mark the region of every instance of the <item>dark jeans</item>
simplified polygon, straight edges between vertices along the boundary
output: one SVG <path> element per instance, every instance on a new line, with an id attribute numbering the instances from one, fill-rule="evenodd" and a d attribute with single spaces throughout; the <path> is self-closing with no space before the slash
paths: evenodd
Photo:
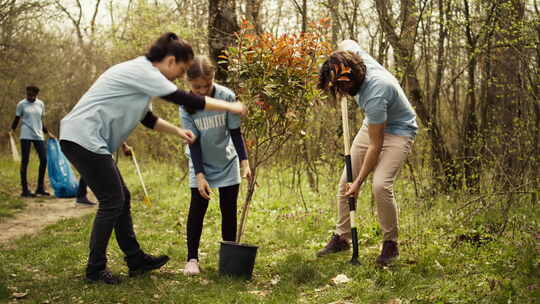
<path id="1" fill-rule="evenodd" d="M 20 139 L 21 147 L 21 159 L 20 176 L 22 191 L 27 192 L 29 191 L 28 187 L 27 176 L 27 169 L 30 157 L 31 144 L 33 144 L 38 154 L 40 162 L 39 165 L 39 172 L 38 179 L 37 190 L 44 190 L 44 178 L 46 170 L 47 164 L 47 157 L 45 143 L 43 140 L 34 140 Z"/>
<path id="2" fill-rule="evenodd" d="M 188 218 L 187 229 L 188 262 L 191 259 L 198 259 L 198 252 L 203 225 L 204 217 L 208 207 L 209 201 L 201 196 L 197 188 L 191 188 L 191 200 Z M 221 227 L 223 240 L 228 241 L 235 241 L 236 237 L 237 215 L 237 202 L 239 187 L 238 183 L 237 185 L 219 188 L 220 209 L 222 216 L 222 223 Z"/>
<path id="3" fill-rule="evenodd" d="M 96 196 L 99 202 L 98 209 L 94 221 L 90 241 L 90 251 L 86 273 L 90 276 L 94 275 L 101 270 L 105 269 L 107 260 L 106 252 L 109 239 L 114 228 L 118 245 L 124 253 L 129 267 L 134 267 L 141 262 L 143 253 L 135 237 L 130 209 L 130 194 L 116 165 L 111 155 L 97 154 L 89 151 L 75 143 L 62 140 L 60 144 L 63 152 Z"/>
<path id="4" fill-rule="evenodd" d="M 81 177 L 79 180 L 79 185 L 77 194 L 77 198 L 85 198 L 87 195 L 87 185 L 83 178 Z"/>

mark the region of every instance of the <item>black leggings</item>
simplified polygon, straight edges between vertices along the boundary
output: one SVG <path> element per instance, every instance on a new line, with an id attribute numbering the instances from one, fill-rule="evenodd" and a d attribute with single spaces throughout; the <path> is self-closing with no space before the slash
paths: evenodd
<path id="1" fill-rule="evenodd" d="M 130 268 L 140 262 L 143 253 L 135 237 L 130 209 L 130 194 L 116 165 L 111 155 L 94 153 L 73 142 L 62 140 L 60 144 L 63 152 L 78 171 L 95 195 L 99 202 L 98 209 L 94 221 L 90 241 L 90 250 L 87 268 L 87 275 L 93 275 L 106 267 L 107 258 L 106 253 L 109 239 L 114 229 L 117 243 L 126 256 L 125 260 Z"/>
<path id="2" fill-rule="evenodd" d="M 28 163 L 29 165 L 31 143 L 33 144 L 38 154 L 40 163 L 39 164 L 39 172 L 38 179 L 37 190 L 44 190 L 44 178 L 46 170 L 47 164 L 47 158 L 45 144 L 44 140 L 34 140 L 20 139 L 21 147 L 21 159 L 20 176 L 22 191 L 24 192 L 28 192 L 27 171 Z"/>
<path id="3" fill-rule="evenodd" d="M 203 226 L 203 222 L 209 201 L 201 196 L 197 188 L 191 188 L 191 193 L 192 193 L 190 206 L 187 225 L 187 235 L 188 257 L 188 261 L 191 259 L 198 259 L 198 250 Z M 239 187 L 238 183 L 237 185 L 230 186 L 219 188 L 220 209 L 222 216 L 222 223 L 221 227 L 223 240 L 228 241 L 235 241 L 236 236 L 237 216 L 237 202 Z"/>

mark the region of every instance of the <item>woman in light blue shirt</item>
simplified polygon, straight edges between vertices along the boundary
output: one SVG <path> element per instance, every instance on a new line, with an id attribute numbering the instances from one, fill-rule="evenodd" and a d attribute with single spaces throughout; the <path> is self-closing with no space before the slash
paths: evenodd
<path id="1" fill-rule="evenodd" d="M 61 120 L 60 137 L 62 150 L 97 197 L 99 204 L 90 239 L 90 251 L 86 272 L 86 279 L 93 282 L 100 281 L 109 284 L 118 284 L 120 280 L 106 269 L 106 250 L 111 233 L 114 230 L 118 244 L 124 253 L 131 277 L 163 266 L 170 258 L 165 255 L 155 257 L 145 253 L 141 249 L 134 234 L 130 208 L 130 194 L 112 157 L 112 153 L 117 150 L 139 123 L 157 131 L 178 136 L 190 144 L 196 139 L 191 131 L 179 128 L 154 115 L 150 108 L 151 97 L 158 97 L 178 105 L 187 105 L 200 110 L 230 111 L 245 114 L 245 107 L 239 103 L 231 103 L 211 98 L 204 98 L 179 90 L 172 81 L 183 76 L 194 56 L 191 46 L 173 33 L 166 33 L 156 40 L 145 55 L 113 66 L 102 74 L 82 97 L 72 110 Z"/>

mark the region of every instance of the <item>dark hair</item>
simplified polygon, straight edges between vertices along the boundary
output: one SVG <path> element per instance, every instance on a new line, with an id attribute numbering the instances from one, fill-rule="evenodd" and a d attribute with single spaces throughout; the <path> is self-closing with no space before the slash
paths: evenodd
<path id="1" fill-rule="evenodd" d="M 322 65 L 319 72 L 319 79 L 318 88 L 325 91 L 329 91 L 335 98 L 338 92 L 339 91 L 346 91 L 351 95 L 355 95 L 364 81 L 366 74 L 366 67 L 361 57 L 353 52 L 347 51 L 337 51 L 332 53 L 328 59 Z M 343 79 L 348 79 L 353 84 L 347 89 L 344 88 L 344 81 L 340 81 L 342 76 L 346 78 Z"/>
<path id="2" fill-rule="evenodd" d="M 187 78 L 190 81 L 194 80 L 200 77 L 204 78 L 205 80 L 209 80 L 214 78 L 216 70 L 216 68 L 210 59 L 206 56 L 202 56 L 198 55 L 200 56 L 195 56 L 192 63 L 186 72 Z M 196 109 L 188 106 L 184 106 L 184 110 L 191 115 L 197 112 Z"/>
<path id="3" fill-rule="evenodd" d="M 152 45 L 149 49 L 147 53 L 145 54 L 146 58 L 152 62 L 158 62 L 162 60 L 167 56 L 171 55 L 175 57 L 177 62 L 186 62 L 192 60 L 194 56 L 193 50 L 190 44 L 178 37 L 175 33 L 167 32 L 159 37 Z"/>
<path id="4" fill-rule="evenodd" d="M 30 85 L 32 86 L 27 86 L 26 89 L 27 94 L 35 94 L 37 95 L 39 93 L 40 89 L 36 86 Z"/>

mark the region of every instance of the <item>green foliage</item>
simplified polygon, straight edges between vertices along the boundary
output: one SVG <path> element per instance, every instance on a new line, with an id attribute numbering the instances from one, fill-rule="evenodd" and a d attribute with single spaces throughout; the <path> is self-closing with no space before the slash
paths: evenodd
<path id="1" fill-rule="evenodd" d="M 181 38 L 189 42 L 197 40 L 198 33 L 187 27 L 183 17 L 176 11 L 172 8 L 165 5 L 156 5 L 148 0 L 136 0 L 133 4 L 130 13 L 126 18 L 123 23 L 115 25 L 105 34 L 103 38 L 109 40 L 111 44 L 108 56 L 110 64 L 117 63 L 143 55 L 154 41 L 165 32 L 174 32 Z"/>
<path id="2" fill-rule="evenodd" d="M 1 222 L 19 212 L 27 205 L 24 200 L 20 198 L 21 189 L 19 173 L 20 163 L 13 162 L 10 155 L 6 155 L 4 156 L 0 155 L 0 161 L 2 164 L 0 172 L 0 197 L 0 222 Z M 28 178 L 31 188 L 33 186 L 37 176 L 38 166 L 36 159 L 38 157 L 34 157 L 31 161 L 28 168 Z"/>
<path id="3" fill-rule="evenodd" d="M 154 41 L 165 32 L 174 32 L 181 38 L 189 42 L 194 48 L 195 53 L 197 53 L 197 43 L 201 38 L 201 33 L 187 26 L 184 17 L 171 7 L 165 4 L 157 5 L 147 0 L 136 0 L 132 5 L 130 13 L 123 22 L 114 26 L 104 34 L 102 38 L 110 42 L 110 46 L 108 46 L 107 59 L 110 65 L 119 63 L 143 55 Z M 184 159 L 183 144 L 177 137 L 157 135 L 155 131 L 139 127 L 131 137 L 137 140 L 128 140 L 129 144 L 134 146 L 139 155 L 146 155 L 157 159 L 172 158 L 179 160 Z M 156 98 L 153 102 L 153 111 L 160 117 L 178 126 L 180 125 L 179 108 Z M 176 83 L 182 88 L 182 83 Z"/>
<path id="4" fill-rule="evenodd" d="M 330 46 L 318 32 L 298 34 L 286 34 L 279 36 L 268 33 L 257 35 L 251 34 L 252 26 L 245 20 L 240 30 L 237 34 L 237 45 L 226 50 L 222 57 L 228 64 L 228 81 L 240 100 L 248 105 L 249 113 L 249 118 L 244 121 L 243 126 L 246 134 L 248 147 L 252 152 L 252 163 L 256 166 L 265 161 L 275 153 L 288 140 L 299 136 L 302 129 L 306 127 L 308 114 L 316 103 L 323 98 L 320 91 L 316 89 L 318 68 L 322 60 L 330 51 Z"/>
<path id="5" fill-rule="evenodd" d="M 109 247 L 109 267 L 125 279 L 120 287 L 84 283 L 82 279 L 87 256 L 87 244 L 92 223 L 92 217 L 61 221 L 37 235 L 0 245 L 0 299 L 11 298 L 14 292 L 28 292 L 26 302 L 151 303 L 329 303 L 339 301 L 358 303 L 387 303 L 392 299 L 399 299 L 404 303 L 536 303 L 540 282 L 537 234 L 540 215 L 537 209 L 525 206 L 513 209 L 511 215 L 519 226 L 482 243 L 459 236 L 485 232 L 483 217 L 475 218 L 474 224 L 463 224 L 456 206 L 449 203 L 463 198 L 437 195 L 424 199 L 415 198 L 406 175 L 394 186 L 400 206 L 400 258 L 394 267 L 379 269 L 373 263 L 379 252 L 381 239 L 376 215 L 372 209 L 367 188 L 360 196 L 358 207 L 361 267 L 353 267 L 348 264 L 350 252 L 316 259 L 314 253 L 326 243 L 334 223 L 335 181 L 321 184 L 321 193 L 311 192 L 306 182 L 300 184 L 312 211 L 306 213 L 298 195 L 291 186 L 292 171 L 262 167 L 259 174 L 261 189 L 255 193 L 251 225 L 258 231 L 247 236 L 247 242 L 259 245 L 253 280 L 248 282 L 223 277 L 218 274 L 218 257 L 220 234 L 220 212 L 214 196 L 207 213 L 201 243 L 200 254 L 203 272 L 200 277 L 186 277 L 181 273 L 186 255 L 185 231 L 189 202 L 188 183 L 178 180 L 184 167 L 155 162 L 141 161 L 141 167 L 155 205 L 151 209 L 142 204 L 143 194 L 132 164 L 125 158 L 120 158 L 119 167 L 133 195 L 132 204 L 135 228 L 140 243 L 146 252 L 169 254 L 173 259 L 161 270 L 137 278 L 128 278 L 123 256 L 113 238 Z M 335 285 L 330 280 L 339 274 L 344 274 L 352 280 L 348 283 Z M 328 170 L 325 175 L 336 176 L 335 172 Z M 281 192 L 275 185 L 284 185 Z"/>

